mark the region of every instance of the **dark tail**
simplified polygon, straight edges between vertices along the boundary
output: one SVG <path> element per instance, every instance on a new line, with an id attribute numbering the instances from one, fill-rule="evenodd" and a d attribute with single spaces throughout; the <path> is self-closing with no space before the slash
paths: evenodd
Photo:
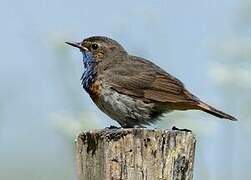
<path id="1" fill-rule="evenodd" d="M 233 121 L 237 121 L 238 120 L 234 117 L 219 110 L 218 110 L 211 106 L 205 103 L 200 101 L 198 105 L 200 110 L 201 110 L 217 117 L 222 118 L 228 119 Z"/>

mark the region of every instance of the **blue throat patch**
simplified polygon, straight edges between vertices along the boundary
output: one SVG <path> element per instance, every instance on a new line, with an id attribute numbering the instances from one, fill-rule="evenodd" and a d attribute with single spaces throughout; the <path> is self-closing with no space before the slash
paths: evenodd
<path id="1" fill-rule="evenodd" d="M 86 68 L 92 64 L 94 63 L 93 57 L 91 52 L 85 51 L 82 52 L 83 58 L 84 67 Z"/>
<path id="2" fill-rule="evenodd" d="M 84 69 L 84 73 L 83 73 L 81 78 L 83 87 L 88 93 L 89 91 L 89 89 L 91 84 L 94 80 L 95 75 L 96 73 L 94 69 L 95 63 L 94 58 L 93 60 L 93 56 L 91 52 L 84 51 L 83 53 L 82 51 L 83 56 L 83 60 L 85 71 Z"/>

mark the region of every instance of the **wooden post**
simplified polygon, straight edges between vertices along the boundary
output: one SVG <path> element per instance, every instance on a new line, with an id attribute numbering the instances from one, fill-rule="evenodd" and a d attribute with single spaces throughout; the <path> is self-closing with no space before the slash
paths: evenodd
<path id="1" fill-rule="evenodd" d="M 195 136 L 189 132 L 169 130 L 153 130 L 138 128 L 132 129 L 107 129 L 84 132 L 79 135 L 76 141 L 76 152 L 78 176 L 78 180 L 193 180 L 193 169 L 195 150 Z"/>

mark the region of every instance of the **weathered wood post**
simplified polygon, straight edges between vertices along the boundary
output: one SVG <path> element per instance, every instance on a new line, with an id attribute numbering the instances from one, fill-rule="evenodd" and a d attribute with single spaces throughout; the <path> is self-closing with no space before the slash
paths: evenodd
<path id="1" fill-rule="evenodd" d="M 195 138 L 193 134 L 189 132 L 166 130 L 153 130 L 138 128 L 134 129 L 107 129 L 84 132 L 79 135 L 76 141 L 76 153 L 77 161 L 78 179 L 81 180 L 193 180 L 193 169 L 195 150 Z"/>

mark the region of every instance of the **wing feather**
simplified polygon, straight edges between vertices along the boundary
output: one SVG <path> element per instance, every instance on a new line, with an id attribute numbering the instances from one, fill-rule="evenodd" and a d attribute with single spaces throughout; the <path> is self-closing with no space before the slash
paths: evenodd
<path id="1" fill-rule="evenodd" d="M 114 73 L 111 69 L 110 80 L 111 89 L 112 88 L 121 93 L 141 98 L 147 100 L 151 100 L 159 102 L 180 102 L 195 101 L 194 96 L 189 93 L 185 88 L 181 81 L 177 79 L 163 70 L 159 67 L 147 60 L 133 56 L 130 61 L 126 62 L 121 66 L 120 64 L 116 69 L 116 73 Z"/>

